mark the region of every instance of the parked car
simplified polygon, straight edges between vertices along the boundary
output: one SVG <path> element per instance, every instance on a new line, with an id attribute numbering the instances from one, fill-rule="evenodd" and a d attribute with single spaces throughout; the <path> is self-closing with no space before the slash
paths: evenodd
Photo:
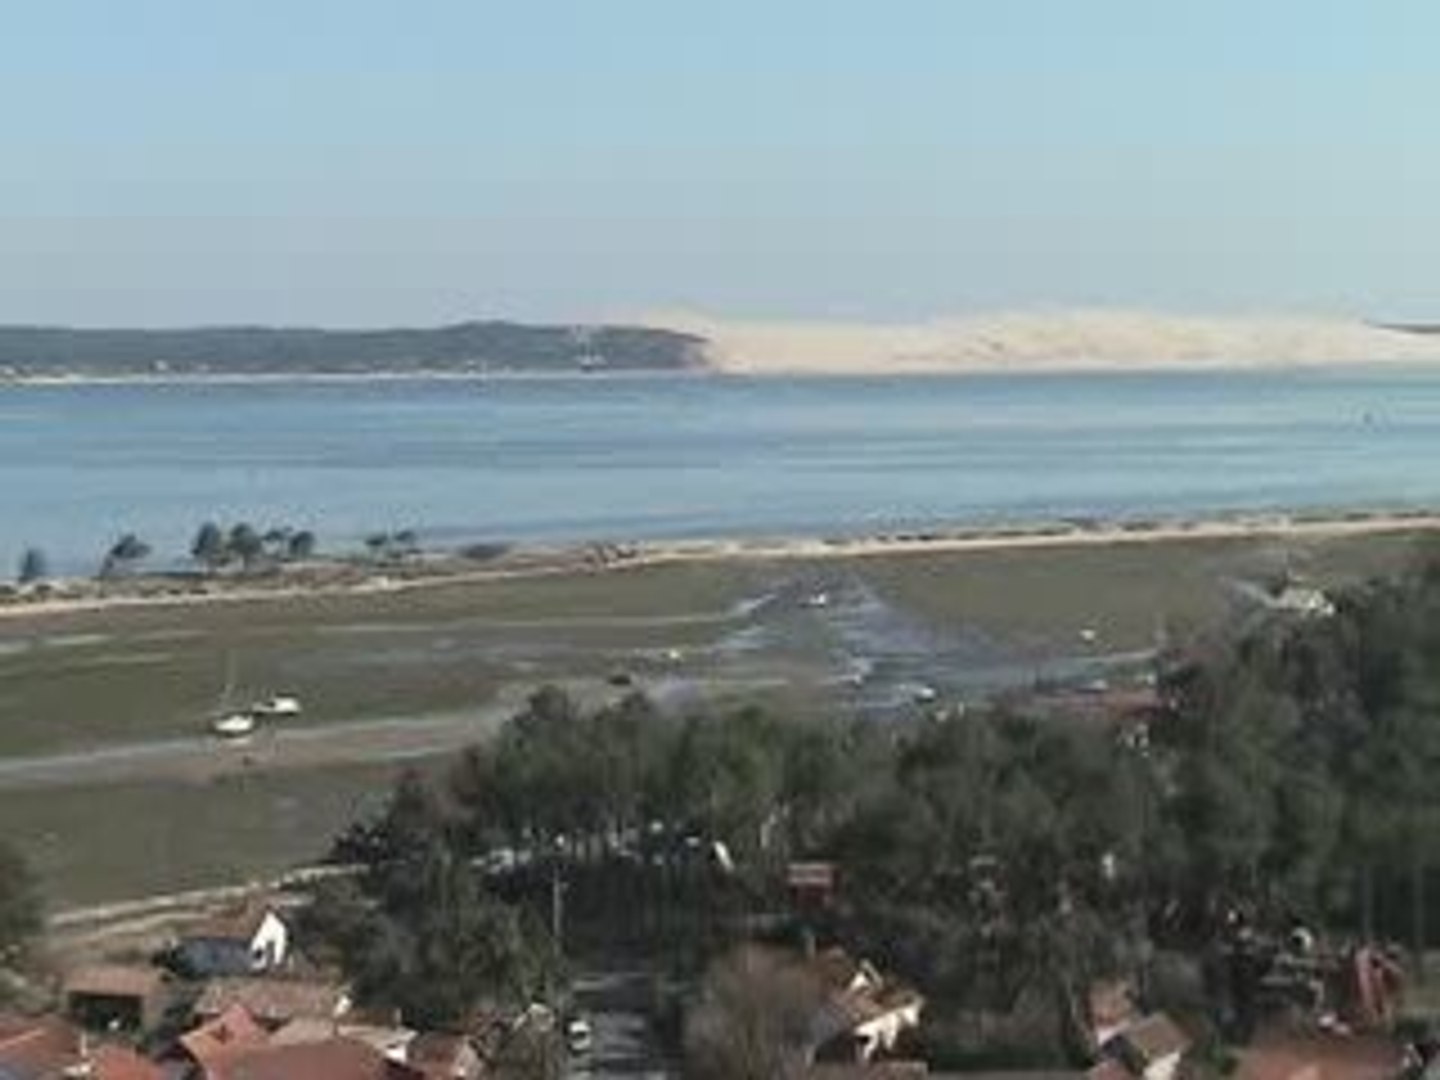
<path id="1" fill-rule="evenodd" d="M 586 1019 L 577 1017 L 568 1022 L 565 1029 L 566 1045 L 572 1055 L 582 1055 L 589 1052 L 593 1044 L 593 1034 L 591 1026 Z"/>

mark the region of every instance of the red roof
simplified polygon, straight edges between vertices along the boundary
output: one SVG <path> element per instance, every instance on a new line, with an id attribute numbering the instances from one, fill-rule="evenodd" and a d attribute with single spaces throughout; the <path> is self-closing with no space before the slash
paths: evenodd
<path id="1" fill-rule="evenodd" d="M 257 1048 L 233 1058 L 215 1076 L 215 1080 L 389 1080 L 398 1075 L 406 1075 L 406 1071 L 397 1069 L 379 1051 L 360 1041 L 343 1037 L 321 1042 Z"/>
<path id="2" fill-rule="evenodd" d="M 82 1064 L 80 1036 L 78 1030 L 59 1017 L 47 1016 L 35 1018 L 0 1014 L 0 1066 L 8 1067 L 21 1075 L 58 1073 Z"/>
<path id="3" fill-rule="evenodd" d="M 331 1019 L 346 1011 L 350 1002 L 344 987 L 327 983 L 272 977 L 221 977 L 207 983 L 193 1010 L 197 1016 L 207 1018 L 219 1015 L 232 1006 L 241 1005 L 256 1021 L 274 1027 L 299 1017 Z"/>
<path id="4" fill-rule="evenodd" d="M 157 1065 L 123 1046 L 103 1045 L 96 1048 L 90 1055 L 91 1077 L 95 1080 L 164 1080 L 164 1073 Z"/>
<path id="5" fill-rule="evenodd" d="M 1242 1051 L 1235 1077 L 1239 1080 L 1389 1080 L 1398 1074 L 1404 1059 L 1403 1051 L 1393 1042 L 1382 1037 L 1362 1036 L 1314 1035 L 1298 1037 L 1262 1037 L 1257 1044 Z"/>
<path id="6" fill-rule="evenodd" d="M 193 1029 L 178 1040 L 185 1051 L 208 1076 L 220 1076 L 219 1067 L 238 1054 L 264 1045 L 268 1036 L 243 1007 L 233 1006 L 217 1017 Z"/>

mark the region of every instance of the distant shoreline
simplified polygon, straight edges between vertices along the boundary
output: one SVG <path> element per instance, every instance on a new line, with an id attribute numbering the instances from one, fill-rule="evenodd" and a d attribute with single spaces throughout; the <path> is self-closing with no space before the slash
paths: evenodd
<path id="1" fill-rule="evenodd" d="M 892 378 L 931 380 L 1073 376 L 1098 379 L 1129 376 L 1198 375 L 1335 374 L 1440 375 L 1440 360 L 1398 359 L 1272 362 L 1176 361 L 1148 363 L 1030 363 L 1012 366 L 974 366 L 919 371 L 902 369 L 806 370 L 725 370 L 717 368 L 548 371 L 502 370 L 469 372 L 441 370 L 353 372 L 116 374 L 112 375 L 83 374 L 0 377 L 0 393 L 8 389 L 54 389 L 98 387 L 168 387 L 402 384 L 568 383 L 650 381 L 859 381 Z"/>
<path id="2" fill-rule="evenodd" d="M 19 597 L 0 602 L 0 622 L 111 610 L 185 607 L 219 603 L 259 603 L 340 596 L 386 595 L 458 585 L 625 571 L 688 563 L 845 560 L 877 557 L 1253 539 L 1263 538 L 1320 540 L 1401 533 L 1440 533 L 1440 509 L 1439 510 L 1257 513 L 1127 521 L 1056 521 L 986 527 L 942 527 L 856 537 L 725 538 L 520 548 L 485 565 L 447 555 L 401 567 L 347 562 L 345 578 L 307 583 L 294 571 L 266 581 L 237 578 L 198 579 L 204 590 L 155 593 L 156 588 L 182 579 L 142 576 L 100 594 Z"/>
<path id="3" fill-rule="evenodd" d="M 357 381 L 615 378 L 666 375 L 881 377 L 1007 374 L 1209 372 L 1440 367 L 1440 328 L 1301 314 L 1205 316 L 1138 310 L 1081 308 L 973 313 L 902 323 L 734 319 L 687 312 L 658 313 L 618 322 L 577 325 L 481 321 L 422 328 L 340 329 L 251 326 L 137 329 L 0 326 L 0 385 L 158 384 L 216 382 Z"/>
<path id="4" fill-rule="evenodd" d="M 497 370 L 481 371 L 430 370 L 355 372 L 233 373 L 226 372 L 103 374 L 73 374 L 0 377 L 0 389 L 41 387 L 49 388 L 104 386 L 251 385 L 392 383 L 417 382 L 483 383 L 488 382 L 561 382 L 614 381 L 638 379 L 686 379 L 718 377 L 723 374 L 702 368 L 689 369 L 631 369 L 584 371 Z"/>

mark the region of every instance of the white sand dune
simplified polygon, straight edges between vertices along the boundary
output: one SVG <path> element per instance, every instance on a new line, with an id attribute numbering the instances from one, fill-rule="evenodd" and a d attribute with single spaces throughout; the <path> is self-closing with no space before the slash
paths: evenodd
<path id="1" fill-rule="evenodd" d="M 910 324 L 741 321 L 690 314 L 667 314 L 641 319 L 645 324 L 696 333 L 707 341 L 706 360 L 717 371 L 742 374 L 914 374 L 985 371 L 1115 370 L 1290 367 L 1382 363 L 1440 363 L 1440 335 L 1418 334 L 1341 318 L 1287 317 L 1201 317 L 1125 311 L 1083 310 L 969 316 Z"/>

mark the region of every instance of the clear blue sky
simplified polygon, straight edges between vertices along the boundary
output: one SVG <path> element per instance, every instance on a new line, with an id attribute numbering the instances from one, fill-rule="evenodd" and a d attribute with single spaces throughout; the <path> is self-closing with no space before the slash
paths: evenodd
<path id="1" fill-rule="evenodd" d="M 0 39 L 0 320 L 128 324 L 263 321 L 360 324 L 498 315 L 566 319 L 687 305 L 727 314 L 901 318 L 998 307 L 1102 304 L 1201 310 L 1321 310 L 1391 317 L 1440 317 L 1439 5 L 1433 0 L 201 0 L 12 0 Z"/>

